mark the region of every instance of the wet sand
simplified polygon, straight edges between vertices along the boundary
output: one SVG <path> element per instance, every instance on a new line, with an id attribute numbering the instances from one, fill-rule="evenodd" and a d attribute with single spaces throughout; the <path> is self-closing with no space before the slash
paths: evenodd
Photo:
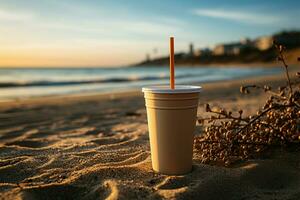
<path id="1" fill-rule="evenodd" d="M 65 97 L 43 98 L 5 103 L 0 103 L 0 199 L 130 199 L 277 199 L 300 199 L 300 155 L 299 151 L 290 152 L 279 149 L 267 157 L 248 161 L 228 168 L 201 164 L 196 154 L 194 158 L 194 164 L 192 173 L 180 176 L 170 176 L 154 173 L 151 168 L 151 163 L 147 127 L 146 112 L 144 106 L 144 100 L 140 91 L 122 94 L 98 95 L 79 97 Z M 274 86 L 284 82 L 281 75 L 207 84 L 202 85 L 204 90 L 200 98 L 198 115 L 205 115 L 203 105 L 208 102 L 213 106 L 220 106 L 237 111 L 241 108 L 248 114 L 254 113 L 264 103 L 266 96 L 260 93 L 253 93 L 248 96 L 240 95 L 239 90 L 239 85 L 252 83 L 261 84 L 268 82 Z M 201 128 L 197 128 L 196 134 L 201 134 Z"/>

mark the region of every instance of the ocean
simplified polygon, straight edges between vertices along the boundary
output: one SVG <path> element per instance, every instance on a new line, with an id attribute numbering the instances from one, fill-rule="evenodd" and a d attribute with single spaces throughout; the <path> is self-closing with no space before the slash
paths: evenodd
<path id="1" fill-rule="evenodd" d="M 168 70 L 168 66 L 153 66 L 149 67 L 131 67 L 109 68 L 21 68 L 0 68 L 0 100 L 11 100 L 43 96 L 53 96 L 58 95 L 98 93 L 121 92 L 138 89 L 139 91 L 143 86 L 152 85 L 159 85 L 168 84 L 169 79 Z M 239 79 L 247 77 L 260 76 L 275 74 L 282 72 L 281 68 L 257 67 L 190 67 L 177 67 L 175 72 L 176 84 L 186 84 L 201 83 L 235 79 Z"/>

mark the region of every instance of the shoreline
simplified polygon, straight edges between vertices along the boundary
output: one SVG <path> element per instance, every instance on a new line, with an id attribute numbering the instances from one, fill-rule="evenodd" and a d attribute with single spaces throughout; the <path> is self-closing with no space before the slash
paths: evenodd
<path id="1" fill-rule="evenodd" d="M 140 97 L 143 95 L 140 89 L 130 89 L 130 90 L 115 92 L 116 91 L 111 92 L 99 93 L 95 92 L 76 94 L 59 95 L 51 96 L 43 96 L 33 97 L 18 99 L 12 99 L 6 100 L 4 99 L 0 101 L 0 109 L 7 106 L 20 105 L 51 103 L 59 102 L 63 103 L 74 102 L 99 99 L 100 100 L 111 100 L 119 98 L 133 97 Z M 273 81 L 279 79 L 283 77 L 283 73 L 279 73 L 274 75 L 275 74 L 264 76 L 262 75 L 257 77 L 253 76 L 247 77 L 241 77 L 236 79 L 230 80 L 221 80 L 213 81 L 205 83 L 194 83 L 191 85 L 200 85 L 204 88 L 218 88 L 224 85 L 232 85 L 237 86 L 239 82 L 245 84 L 250 84 L 256 81 L 263 83 L 267 80 Z M 297 69 L 293 66 L 290 73 L 294 73 Z M 221 82 L 225 83 L 220 86 L 220 85 Z M 237 89 L 240 87 L 238 85 Z"/>
<path id="2" fill-rule="evenodd" d="M 141 87 L 140 89 L 128 88 L 130 89 L 124 89 L 120 91 L 102 92 L 92 91 L 94 92 L 75 93 L 58 95 L 46 96 L 36 96 L 20 98 L 14 98 L 0 99 L 0 108 L 2 104 L 16 104 L 17 102 L 22 103 L 33 101 L 33 102 L 38 101 L 48 101 L 63 99 L 71 100 L 73 99 L 77 99 L 84 98 L 82 99 L 97 98 L 109 98 L 111 99 L 124 96 L 130 96 L 134 94 L 139 95 L 137 94 L 141 91 Z M 203 82 L 196 82 L 190 84 L 202 85 L 218 83 L 223 82 L 232 82 L 247 79 L 251 79 L 257 76 L 255 75 L 251 75 L 244 77 L 240 77 L 228 80 L 214 80 Z M 276 74 L 267 75 L 268 77 L 275 76 L 276 76 L 282 72 L 278 72 L 278 74 L 274 73 Z M 280 69 L 281 67 L 279 66 L 277 66 L 272 68 L 276 69 Z M 295 66 L 291 66 L 291 69 L 295 70 Z M 261 77 L 266 75 L 260 75 L 257 77 Z M 252 66 L 248 66 L 249 69 Z"/>

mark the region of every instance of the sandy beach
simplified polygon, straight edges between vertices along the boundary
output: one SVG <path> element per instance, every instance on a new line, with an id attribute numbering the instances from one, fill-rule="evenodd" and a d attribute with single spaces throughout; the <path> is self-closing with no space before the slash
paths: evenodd
<path id="1" fill-rule="evenodd" d="M 86 96 L 39 98 L 28 100 L 0 103 L 0 199 L 22 199 L 26 200 L 49 199 L 204 199 L 300 199 L 300 151 L 289 151 L 278 149 L 259 159 L 247 161 L 227 168 L 202 164 L 195 153 L 192 173 L 180 176 L 170 176 L 154 173 L 151 168 L 151 164 L 146 114 L 143 97 L 140 90 L 128 93 Z M 246 96 L 239 93 L 239 85 L 252 83 L 261 84 L 270 83 L 275 87 L 284 82 L 283 74 L 273 76 L 252 78 L 240 80 L 202 84 L 204 90 L 200 98 L 198 113 L 199 117 L 205 115 L 203 104 L 209 103 L 213 106 L 220 106 L 237 111 L 241 108 L 248 114 L 255 113 L 264 103 L 266 95 L 255 92 Z M 201 134 L 201 127 L 197 127 L 196 134 Z"/>

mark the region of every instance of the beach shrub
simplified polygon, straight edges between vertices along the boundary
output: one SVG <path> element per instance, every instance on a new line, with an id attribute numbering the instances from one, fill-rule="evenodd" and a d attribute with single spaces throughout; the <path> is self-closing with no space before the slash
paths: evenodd
<path id="1" fill-rule="evenodd" d="M 219 164 L 228 166 L 234 163 L 256 157 L 266 150 L 272 147 L 286 147 L 300 144 L 300 89 L 299 85 L 300 81 L 300 72 L 297 72 L 295 80 L 291 81 L 287 63 L 286 63 L 284 56 L 285 47 L 274 42 L 274 46 L 278 54 L 278 61 L 281 62 L 285 70 L 285 76 L 288 83 L 275 90 L 269 86 L 249 85 L 240 87 L 240 92 L 244 94 L 250 93 L 251 89 L 257 89 L 269 94 L 269 97 L 262 108 L 258 110 L 256 114 L 252 116 L 243 116 L 243 110 L 238 111 L 238 113 L 234 113 L 225 109 L 216 110 L 211 108 L 209 104 L 205 104 L 205 110 L 212 115 L 208 118 L 198 118 L 199 124 L 205 128 L 203 132 L 200 136 L 195 137 L 194 147 L 197 156 L 203 163 L 210 164 Z"/>

